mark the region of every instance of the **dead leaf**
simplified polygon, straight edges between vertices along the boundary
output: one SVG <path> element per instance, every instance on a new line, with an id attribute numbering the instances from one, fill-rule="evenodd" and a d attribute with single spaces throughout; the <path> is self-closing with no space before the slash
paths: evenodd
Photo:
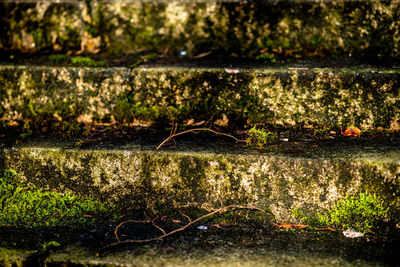
<path id="1" fill-rule="evenodd" d="M 390 124 L 390 130 L 399 131 L 400 129 L 400 125 L 397 119 L 395 117 L 392 122 Z"/>
<path id="2" fill-rule="evenodd" d="M 202 58 L 207 56 L 213 53 L 211 52 L 213 51 L 207 51 L 209 52 L 205 52 L 195 56 L 192 58 L 197 59 Z"/>
<path id="3" fill-rule="evenodd" d="M 351 127 L 347 128 L 344 132 L 342 130 L 341 134 L 344 136 L 359 136 L 361 132 L 361 130 L 359 128 L 355 127 Z"/>
<path id="4" fill-rule="evenodd" d="M 303 229 L 309 227 L 308 225 L 295 224 L 291 224 L 284 223 L 280 224 L 275 224 L 273 225 L 280 228 L 291 229 Z"/>
<path id="5" fill-rule="evenodd" d="M 195 123 L 191 126 L 199 126 L 204 124 L 205 122 L 206 121 L 201 121 L 196 123 Z"/>
<path id="6" fill-rule="evenodd" d="M 219 119 L 214 122 L 214 124 L 222 127 L 227 127 L 229 122 L 229 121 L 228 117 L 224 114 L 222 114 L 222 119 Z"/>
<path id="7" fill-rule="evenodd" d="M 310 68 L 304 67 L 295 67 L 291 68 L 288 69 L 292 70 L 307 70 Z"/>
<path id="8" fill-rule="evenodd" d="M 190 119 L 186 124 L 186 126 L 190 126 L 190 125 L 194 124 L 195 120 L 194 119 Z"/>
<path id="9" fill-rule="evenodd" d="M 225 223 L 222 222 L 217 224 L 212 224 L 209 226 L 217 228 L 218 229 L 225 229 L 233 227 L 234 225 L 229 223 Z"/>

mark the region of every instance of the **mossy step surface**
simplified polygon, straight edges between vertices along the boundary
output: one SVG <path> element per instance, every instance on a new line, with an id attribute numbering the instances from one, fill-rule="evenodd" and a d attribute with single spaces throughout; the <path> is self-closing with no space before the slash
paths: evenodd
<path id="1" fill-rule="evenodd" d="M 341 232 L 289 231 L 276 228 L 270 228 L 268 225 L 257 229 L 247 228 L 219 229 L 211 226 L 206 230 L 197 229 L 193 226 L 184 233 L 179 235 L 166 238 L 161 242 L 156 242 L 122 247 L 118 249 L 105 251 L 100 254 L 98 252 L 106 238 L 96 243 L 89 238 L 80 238 L 82 242 L 69 242 L 61 237 L 48 237 L 44 240 L 56 240 L 60 243 L 58 247 L 49 247 L 45 253 L 38 251 L 39 244 L 31 246 L 34 250 L 21 250 L 21 244 L 11 246 L 17 248 L 0 248 L 0 263 L 4 266 L 102 266 L 110 267 L 119 266 L 236 266 L 289 266 L 297 265 L 314 266 L 392 266 L 397 265 L 399 258 L 397 251 L 399 241 L 369 241 L 362 238 L 355 239 L 345 238 Z M 35 234 L 32 229 L 30 237 L 37 242 L 44 242 L 35 238 Z"/>
<path id="2" fill-rule="evenodd" d="M 122 248 L 99 255 L 98 248 L 89 246 L 84 242 L 76 244 L 64 244 L 49 251 L 47 255 L 39 255 L 35 261 L 30 261 L 30 265 L 49 266 L 103 266 L 107 267 L 122 266 L 130 267 L 137 266 L 261 266 L 311 266 L 315 265 L 322 266 L 389 266 L 396 265 L 399 259 L 396 249 L 397 242 L 369 242 L 365 240 L 354 240 L 346 238 L 340 233 L 326 233 L 296 232 L 262 229 L 255 231 L 244 231 L 228 229 L 223 230 L 211 228 L 205 231 L 192 229 L 178 237 L 171 237 L 159 243 L 144 244 Z M 11 258 L 3 261 L 5 266 L 20 266 L 29 262 Z M 4 253 L 15 254 L 24 252 L 3 249 Z"/>
<path id="3" fill-rule="evenodd" d="M 184 123 L 191 119 L 197 121 L 213 119 L 223 119 L 228 125 L 243 124 L 248 120 L 254 123 L 294 126 L 345 127 L 353 124 L 364 130 L 379 126 L 396 130 L 397 121 L 400 117 L 400 69 L 390 68 L 349 67 L 333 68 L 299 66 L 244 68 L 246 67 L 166 66 L 142 66 L 138 68 L 112 67 L 108 68 L 78 67 L 18 66 L 4 65 L 0 67 L 0 118 L 7 121 L 30 121 L 36 126 L 57 121 L 74 121 L 83 123 L 102 122 L 114 122 L 124 123 L 143 122 Z"/>
<path id="4" fill-rule="evenodd" d="M 118 55 L 139 53 L 146 50 L 150 50 L 157 54 L 198 56 L 207 53 L 229 55 L 233 57 L 246 57 L 271 62 L 284 58 L 354 58 L 366 61 L 399 61 L 400 51 L 400 6 L 400 2 L 396 0 L 370 1 L 321 1 L 317 0 L 297 1 L 272 1 L 131 1 L 127 2 L 109 1 L 14 1 L 1 2 L 0 25 L 0 49 L 28 52 L 97 53 L 102 52 Z"/>
<path id="5" fill-rule="evenodd" d="M 400 150 L 398 144 L 388 143 L 384 144 L 354 140 L 320 144 L 293 144 L 297 152 L 293 154 L 293 149 L 281 149 L 271 152 L 249 148 L 227 141 L 210 142 L 207 146 L 188 140 L 173 147 L 166 147 L 157 151 L 154 143 L 143 144 L 138 137 L 137 142 L 133 141 L 118 145 L 107 142 L 82 148 L 74 148 L 77 142 L 66 142 L 34 141 L 2 149 L 1 156 L 5 168 L 10 168 L 16 171 L 21 179 L 42 188 L 52 189 L 61 192 L 70 192 L 81 195 L 89 195 L 99 200 L 141 209 L 154 210 L 185 207 L 210 209 L 229 204 L 253 205 L 270 210 L 278 221 L 293 221 L 292 211 L 296 209 L 304 210 L 307 215 L 332 207 L 337 201 L 345 196 L 365 192 L 378 195 L 383 202 L 394 211 L 391 216 L 397 216 L 400 209 Z"/>

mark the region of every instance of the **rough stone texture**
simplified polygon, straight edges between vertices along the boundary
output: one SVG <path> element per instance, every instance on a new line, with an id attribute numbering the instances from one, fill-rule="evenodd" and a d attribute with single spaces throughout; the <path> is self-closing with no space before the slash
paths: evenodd
<path id="1" fill-rule="evenodd" d="M 378 126 L 389 127 L 392 121 L 400 118 L 400 69 L 370 69 L 352 68 L 324 69 L 312 68 L 301 70 L 286 68 L 239 69 L 166 67 L 114 68 L 94 68 L 7 66 L 0 66 L 0 117 L 4 120 L 29 120 L 36 124 L 51 120 L 77 121 L 87 123 L 95 121 L 114 121 L 130 123 L 135 120 L 155 122 L 180 122 L 193 118 L 197 120 L 207 120 L 212 116 L 216 119 L 226 115 L 231 122 L 246 121 L 247 118 L 254 123 L 267 123 L 294 126 L 344 127 L 353 124 L 365 129 Z"/>
<path id="2" fill-rule="evenodd" d="M 102 50 L 118 55 L 124 52 L 132 53 L 149 49 L 156 51 L 167 51 L 174 54 L 179 50 L 185 50 L 191 55 L 212 51 L 216 54 L 231 54 L 242 55 L 253 58 L 261 55 L 266 61 L 273 61 L 277 56 L 290 57 L 324 57 L 328 58 L 347 57 L 388 60 L 399 59 L 400 53 L 400 2 L 395 0 L 373 1 L 283 1 L 270 1 L 227 2 L 219 1 L 132 1 L 128 3 L 119 2 L 83 1 L 56 3 L 49 1 L 43 1 L 26 3 L 10 2 L 0 3 L 0 49 L 16 49 L 27 52 L 44 51 L 80 51 L 95 52 Z"/>
<path id="3" fill-rule="evenodd" d="M 133 149 L 128 146 L 113 150 L 103 149 L 80 150 L 76 149 L 63 149 L 58 145 L 36 145 L 3 149 L 4 168 L 13 168 L 18 174 L 20 178 L 43 188 L 55 189 L 61 192 L 71 191 L 83 195 L 89 194 L 100 200 L 108 200 L 115 203 L 123 203 L 132 209 L 162 210 L 166 208 L 181 207 L 190 207 L 208 209 L 230 204 L 253 204 L 270 210 L 278 220 L 291 221 L 291 209 L 299 208 L 311 214 L 333 206 L 336 201 L 347 195 L 366 191 L 372 194 L 376 194 L 397 213 L 400 209 L 400 149 L 392 147 L 389 151 L 373 150 L 356 152 L 352 146 L 345 147 L 343 152 L 321 150 L 314 153 L 312 157 L 291 157 L 281 154 L 227 153 L 172 151 L 157 152 L 152 149 Z"/>

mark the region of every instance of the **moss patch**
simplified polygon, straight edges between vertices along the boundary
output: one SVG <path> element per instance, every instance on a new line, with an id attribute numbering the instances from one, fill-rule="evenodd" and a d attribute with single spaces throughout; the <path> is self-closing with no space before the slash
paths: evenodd
<path id="1" fill-rule="evenodd" d="M 89 57 L 77 56 L 73 57 L 71 57 L 71 64 L 75 66 L 79 66 L 96 67 L 101 67 L 107 65 L 107 63 L 103 61 L 98 61 L 94 60 Z"/>
<path id="2" fill-rule="evenodd" d="M 41 226 L 62 226 L 67 225 L 73 227 L 78 227 L 93 222 L 99 217 L 111 212 L 104 203 L 96 201 L 89 197 L 79 197 L 75 195 L 67 193 L 63 194 L 42 190 L 37 188 L 33 185 L 26 185 L 21 183 L 16 177 L 17 174 L 11 170 L 6 170 L 0 180 L 0 226 L 36 227 Z"/>
<path id="3" fill-rule="evenodd" d="M 386 230 L 390 229 L 385 227 L 398 223 L 393 221 L 389 223 L 390 214 L 392 212 L 385 202 L 380 199 L 376 194 L 359 193 L 355 195 L 348 195 L 336 202 L 333 208 L 327 210 L 326 213 L 317 213 L 310 217 L 304 217 L 302 210 L 293 210 L 293 215 L 305 223 L 310 224 L 310 226 L 316 226 L 333 227 L 337 229 L 352 229 L 366 233 L 375 233 L 381 234 Z"/>

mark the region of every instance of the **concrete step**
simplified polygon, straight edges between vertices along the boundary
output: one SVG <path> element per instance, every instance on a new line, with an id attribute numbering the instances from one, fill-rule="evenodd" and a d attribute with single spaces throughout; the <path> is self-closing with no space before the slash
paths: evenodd
<path id="1" fill-rule="evenodd" d="M 400 116 L 400 69 L 358 66 L 348 67 L 318 67 L 308 64 L 296 65 L 281 67 L 245 67 L 240 65 L 231 67 L 211 67 L 207 65 L 176 66 L 172 65 L 141 66 L 137 68 L 111 67 L 106 68 L 0 65 L 0 118 L 7 121 L 29 121 L 36 125 L 43 125 L 56 121 L 75 121 L 83 123 L 104 122 L 114 122 L 127 123 L 142 122 L 185 123 L 192 119 L 196 121 L 215 119 L 223 119 L 227 125 L 244 125 L 248 119 L 251 123 L 282 125 L 287 127 L 310 126 L 323 128 L 346 127 L 352 124 L 364 129 L 371 129 L 378 126 L 398 130 L 398 120 Z"/>
<path id="2" fill-rule="evenodd" d="M 208 210 L 228 204 L 253 205 L 271 211 L 277 221 L 293 221 L 293 210 L 299 209 L 310 215 L 332 208 L 336 202 L 346 196 L 364 192 L 377 195 L 393 212 L 391 216 L 399 216 L 400 206 L 400 145 L 394 142 L 381 143 L 355 138 L 344 138 L 333 141 L 315 141 L 283 142 L 279 145 L 271 146 L 271 150 L 249 148 L 223 137 L 214 137 L 205 139 L 199 135 L 189 135 L 182 142 L 177 137 L 175 146 L 168 145 L 158 150 L 154 149 L 162 140 L 158 134 L 149 141 L 150 132 L 132 137 L 132 141 L 123 141 L 118 144 L 114 139 L 93 142 L 81 140 L 78 149 L 75 141 L 52 140 L 48 137 L 38 140 L 34 139 L 19 145 L 5 146 L 1 151 L 1 161 L 4 169 L 11 168 L 17 172 L 21 180 L 34 184 L 40 188 L 51 189 L 62 193 L 69 192 L 80 195 L 89 195 L 99 200 L 142 210 L 159 211 L 162 215 L 170 209 L 189 208 Z"/>
<path id="3" fill-rule="evenodd" d="M 104 52 L 119 56 L 150 50 L 160 54 L 196 56 L 211 52 L 213 56 L 220 54 L 257 59 L 262 61 L 273 62 L 289 58 L 354 58 L 370 62 L 378 60 L 399 62 L 400 50 L 399 32 L 400 28 L 400 2 L 383 0 L 377 1 L 353 1 L 349 0 L 331 1 L 320 1 L 316 0 L 298 1 L 275 0 L 267 1 L 130 1 L 126 2 L 112 1 L 41 1 L 4 1 L 0 3 L 0 49 L 34 52 L 43 51 L 80 53 L 84 52 L 93 53 Z"/>
<path id="4" fill-rule="evenodd" d="M 399 260 L 398 249 L 398 243 L 392 242 L 371 242 L 346 238 L 340 233 L 328 233 L 296 232 L 261 229 L 257 231 L 217 230 L 219 229 L 197 230 L 191 229 L 187 234 L 165 240 L 159 243 L 153 243 L 127 247 L 98 255 L 98 248 L 87 241 L 76 244 L 63 243 L 60 247 L 51 249 L 47 254 L 38 255 L 38 251 L 27 251 L 11 249 L 1 249 L 0 262 L 4 266 L 103 266 L 107 267 L 122 266 L 126 267 L 143 266 L 240 266 L 347 266 L 396 266 Z"/>

